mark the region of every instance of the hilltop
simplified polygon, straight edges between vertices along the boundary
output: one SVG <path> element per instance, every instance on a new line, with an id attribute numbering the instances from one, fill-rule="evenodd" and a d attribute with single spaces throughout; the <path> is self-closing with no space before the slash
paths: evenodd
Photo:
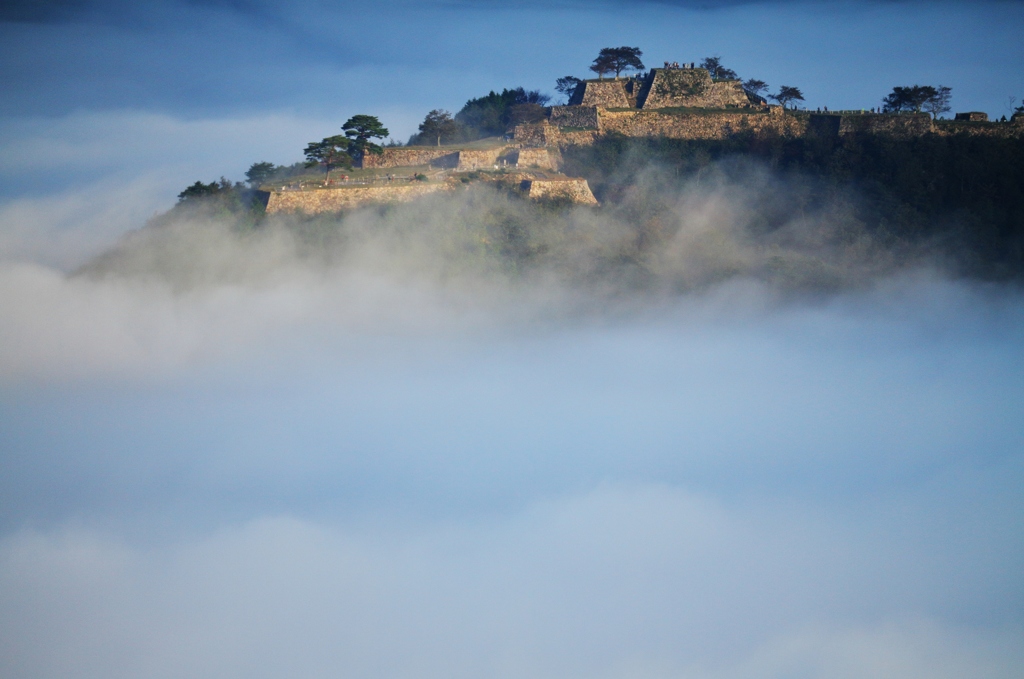
<path id="1" fill-rule="evenodd" d="M 619 209 L 629 195 L 633 215 L 663 210 L 667 196 L 635 203 L 636 190 L 647 170 L 669 171 L 680 188 L 722 164 L 759 163 L 788 181 L 789 216 L 843 203 L 843 219 L 818 228 L 842 228 L 895 251 L 929 250 L 946 264 L 971 275 L 1017 278 L 1024 270 L 1024 110 L 1006 120 L 989 122 L 983 114 L 967 112 L 946 121 L 939 113 L 948 109 L 949 87 L 896 87 L 883 106 L 854 111 L 807 110 L 796 107 L 803 96 L 798 87 L 782 86 L 776 94 L 767 94 L 767 85 L 755 79 L 744 81 L 710 57 L 703 64 L 674 62 L 621 78 L 559 78 L 558 86 L 568 103 L 554 106 L 542 93 L 514 87 L 469 100 L 454 117 L 446 111 L 432 110 L 408 143 L 375 144 L 389 132 L 374 115 L 355 115 L 341 127 L 345 133 L 308 144 L 305 162 L 286 167 L 256 162 L 247 174 L 250 185 L 198 182 L 181 194 L 180 210 L 205 202 L 225 214 L 244 215 L 240 223 L 255 226 L 269 215 L 317 216 L 459 193 L 472 188 L 495 190 L 513 199 L 549 204 L 557 208 Z M 640 220 L 631 227 L 647 247 L 656 247 L 662 238 Z"/>

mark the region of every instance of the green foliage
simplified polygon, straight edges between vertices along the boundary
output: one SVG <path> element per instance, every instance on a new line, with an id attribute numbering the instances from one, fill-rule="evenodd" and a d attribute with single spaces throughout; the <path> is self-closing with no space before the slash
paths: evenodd
<path id="1" fill-rule="evenodd" d="M 459 127 L 448 111 L 436 109 L 429 112 L 426 116 L 423 122 L 419 126 L 421 136 L 427 139 L 436 139 L 437 146 L 441 146 L 442 139 L 449 141 L 457 135 L 459 131 Z"/>
<path id="2" fill-rule="evenodd" d="M 185 216 L 233 220 L 240 228 L 256 226 L 265 214 L 265 198 L 267 194 L 247 188 L 240 182 L 233 184 L 222 176 L 218 181 L 207 183 L 197 181 L 178 194 L 178 202 L 171 211 L 155 219 L 152 224 L 158 225 L 163 221 Z"/>
<path id="3" fill-rule="evenodd" d="M 364 114 L 359 114 L 350 118 L 342 127 L 348 142 L 347 153 L 353 158 L 360 158 L 367 153 L 382 154 L 383 148 L 369 140 L 376 138 L 382 139 L 389 136 L 389 132 L 382 124 L 377 117 Z"/>
<path id="4" fill-rule="evenodd" d="M 574 76 L 569 75 L 557 79 L 556 82 L 555 90 L 565 96 L 568 101 L 571 98 L 577 87 L 581 84 L 582 80 Z"/>
<path id="5" fill-rule="evenodd" d="M 639 48 L 622 46 L 614 48 L 602 48 L 589 69 L 601 77 L 605 74 L 614 72 L 617 79 L 622 72 L 628 70 L 642 71 L 645 67 L 641 60 L 642 52 Z"/>
<path id="6" fill-rule="evenodd" d="M 307 168 L 319 165 L 326 169 L 326 182 L 329 178 L 331 170 L 337 167 L 352 168 L 352 157 L 347 150 L 350 143 L 346 137 L 339 135 L 325 138 L 319 142 L 310 142 L 304 150 L 304 154 L 307 159 Z"/>
<path id="7" fill-rule="evenodd" d="M 804 96 L 798 87 L 786 86 L 780 86 L 779 92 L 773 95 L 769 95 L 770 98 L 779 103 L 782 107 L 786 107 L 791 102 L 800 101 L 804 101 Z"/>
<path id="8" fill-rule="evenodd" d="M 221 177 L 219 181 L 212 182 L 208 184 L 197 181 L 178 194 L 178 200 L 179 204 L 215 197 L 229 193 L 233 187 L 231 183 L 226 178 Z"/>
<path id="9" fill-rule="evenodd" d="M 937 87 L 913 85 L 914 86 L 894 87 L 892 92 L 883 99 L 883 110 L 887 112 L 898 112 L 907 111 L 920 113 L 923 109 L 933 114 L 933 117 L 950 110 L 951 88 L 942 86 Z"/>
<path id="10" fill-rule="evenodd" d="M 932 115 L 933 119 L 937 118 L 941 114 L 951 111 L 951 88 L 939 85 L 935 90 L 935 94 L 928 98 L 924 104 L 923 109 Z"/>
<path id="11" fill-rule="evenodd" d="M 268 162 L 257 162 L 252 164 L 245 174 L 248 182 L 252 188 L 256 188 L 264 183 L 277 172 L 279 168 L 274 163 Z"/>
<path id="12" fill-rule="evenodd" d="M 742 88 L 747 93 L 748 97 L 756 101 L 764 101 L 764 96 L 769 88 L 767 83 L 758 79 L 749 79 L 743 83 Z"/>
<path id="13" fill-rule="evenodd" d="M 720 56 L 711 56 L 705 58 L 700 65 L 702 68 L 707 69 L 713 80 L 738 80 L 737 72 L 722 65 Z"/>
<path id="14" fill-rule="evenodd" d="M 464 129 L 466 138 L 473 139 L 504 135 L 512 123 L 513 107 L 524 104 L 544 105 L 551 99 L 537 91 L 526 91 L 521 86 L 511 90 L 506 89 L 499 93 L 492 91 L 486 96 L 469 100 L 456 115 L 455 119 Z"/>
<path id="15" fill-rule="evenodd" d="M 533 103 L 522 103 L 511 106 L 508 111 L 509 125 L 512 126 L 528 123 L 535 123 L 544 120 L 545 116 L 545 110 L 543 106 Z"/>
<path id="16" fill-rule="evenodd" d="M 942 255 L 968 273 L 990 277 L 1024 277 L 1024 140 L 965 135 L 942 136 L 930 135 L 906 139 L 866 134 L 833 139 L 807 137 L 794 139 L 739 136 L 726 140 L 631 139 L 611 134 L 589 147 L 572 147 L 563 152 L 569 174 L 588 177 L 599 200 L 612 198 L 619 187 L 629 186 L 653 164 L 671 169 L 681 180 L 696 178 L 716 167 L 748 159 L 771 166 L 799 188 L 790 198 L 812 207 L 843 191 L 857 196 L 852 213 L 865 230 L 883 244 L 940 248 Z"/>

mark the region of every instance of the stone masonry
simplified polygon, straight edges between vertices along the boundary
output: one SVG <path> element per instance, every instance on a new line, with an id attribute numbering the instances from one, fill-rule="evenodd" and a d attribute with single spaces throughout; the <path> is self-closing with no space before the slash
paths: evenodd
<path id="1" fill-rule="evenodd" d="M 271 191 L 266 209 L 267 214 L 280 213 L 298 213 L 313 214 L 335 212 L 367 205 L 394 202 L 406 202 L 427 194 L 450 189 L 449 185 L 441 183 L 412 182 L 407 184 L 388 184 L 376 186 L 354 187 L 300 191 Z"/>
<path id="2" fill-rule="evenodd" d="M 427 165 L 434 168 L 455 169 L 461 171 L 477 170 L 492 167 L 505 155 L 511 163 L 515 161 L 510 155 L 512 149 L 508 146 L 501 146 L 490 149 L 455 149 L 443 146 L 435 148 L 407 147 L 403 148 L 385 148 L 382 154 L 369 154 L 363 158 L 361 168 L 395 168 Z"/>
<path id="3" fill-rule="evenodd" d="M 702 68 L 672 69 L 652 69 L 638 95 L 638 107 L 646 110 L 673 107 L 714 108 L 751 107 L 753 104 L 742 88 L 739 81 L 713 81 L 708 71 Z"/>
<path id="4" fill-rule="evenodd" d="M 598 111 L 596 106 L 553 106 L 550 111 L 549 121 L 551 125 L 559 127 L 569 127 L 583 129 L 599 129 Z"/>
<path id="5" fill-rule="evenodd" d="M 567 199 L 575 203 L 587 205 L 597 205 L 598 202 L 591 191 L 587 179 L 565 178 L 557 179 L 530 179 L 522 181 L 520 188 L 524 195 L 534 200 Z"/>
<path id="6" fill-rule="evenodd" d="M 575 106 L 599 106 L 607 108 L 625 108 L 630 107 L 630 101 L 626 91 L 626 80 L 586 80 L 579 84 L 574 91 L 568 104 Z"/>
<path id="7" fill-rule="evenodd" d="M 517 166 L 521 168 L 532 167 L 536 167 L 544 169 L 556 169 L 557 161 L 548 148 L 523 148 L 518 151 L 516 159 Z M 557 155 L 557 149 L 555 149 L 555 155 Z"/>
<path id="8" fill-rule="evenodd" d="M 955 120 L 958 121 L 981 122 L 988 122 L 989 119 L 987 113 L 983 112 L 966 112 L 955 114 Z"/>
<path id="9" fill-rule="evenodd" d="M 606 111 L 601 113 L 601 130 L 605 133 L 616 133 L 631 137 L 662 137 L 680 139 L 724 139 L 739 133 L 751 133 L 761 136 L 768 134 L 793 137 L 803 135 L 806 130 L 806 120 L 802 117 L 764 113 L 724 113 L 668 114 L 654 111 Z"/>
<path id="10" fill-rule="evenodd" d="M 880 134 L 899 137 L 921 136 L 934 130 L 930 114 L 868 115 L 842 115 L 839 129 L 839 137 L 857 133 Z"/>
<path id="11" fill-rule="evenodd" d="M 509 150 L 508 147 L 498 147 L 498 148 L 482 150 L 461 150 L 457 152 L 457 160 L 456 169 L 460 171 L 466 171 L 490 168 L 499 163 L 499 158 L 508 155 Z"/>
<path id="12" fill-rule="evenodd" d="M 910 138 L 932 133 L 943 135 L 959 134 L 1013 138 L 1024 136 L 1024 114 L 1009 122 L 933 121 L 928 114 L 816 114 L 786 112 L 776 105 L 766 108 L 742 109 L 733 111 L 627 110 L 610 111 L 600 107 L 593 108 L 598 124 L 594 129 L 568 129 L 545 122 L 518 126 L 515 130 L 514 144 L 523 148 L 564 148 L 569 146 L 593 144 L 602 135 L 612 133 L 634 138 L 657 137 L 699 140 L 714 140 L 725 139 L 737 134 L 751 134 L 761 137 L 768 136 L 799 137 L 808 134 L 837 137 L 859 134 L 873 134 L 904 138 Z M 561 121 L 585 107 L 553 107 L 552 113 L 558 112 L 555 119 Z"/>
<path id="13" fill-rule="evenodd" d="M 430 165 L 436 167 L 455 168 L 458 164 L 458 158 L 457 151 L 449 147 L 386 147 L 381 154 L 375 154 L 369 153 L 362 157 L 359 167 L 364 168 L 388 168 L 410 166 Z"/>

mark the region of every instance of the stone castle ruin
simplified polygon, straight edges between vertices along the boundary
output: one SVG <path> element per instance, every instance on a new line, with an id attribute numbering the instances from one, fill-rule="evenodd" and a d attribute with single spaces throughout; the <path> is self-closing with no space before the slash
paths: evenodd
<path id="1" fill-rule="evenodd" d="M 948 135 L 959 134 L 1007 137 L 1024 137 L 1024 114 L 1016 114 L 1010 123 L 989 122 L 982 113 L 957 114 L 955 120 L 935 121 L 926 113 L 879 113 L 862 111 L 818 112 L 787 110 L 745 92 L 739 80 L 715 80 L 706 69 L 691 64 L 666 63 L 664 68 L 651 69 L 645 76 L 609 80 L 584 80 L 575 88 L 567 105 L 548 107 L 541 122 L 520 124 L 488 148 L 430 147 L 388 147 L 380 154 L 368 154 L 360 160 L 361 169 L 425 168 L 441 177 L 428 183 L 399 184 L 388 174 L 387 184 L 306 191 L 271 191 L 267 212 L 327 212 L 371 203 L 404 202 L 432 192 L 456 190 L 467 178 L 456 179 L 456 174 L 495 170 L 495 181 L 527 198 L 541 200 L 554 198 L 584 204 L 597 204 L 585 179 L 561 176 L 561 151 L 567 147 L 592 144 L 608 133 L 641 139 L 654 137 L 689 140 L 721 140 L 736 136 L 793 138 L 807 136 L 838 138 L 861 133 L 907 138 L 930 134 Z"/>
<path id="2" fill-rule="evenodd" d="M 722 140 L 738 135 L 759 137 L 776 136 L 793 138 L 811 135 L 837 138 L 854 134 L 875 134 L 906 138 L 932 133 L 942 135 L 962 134 L 1007 137 L 1024 136 L 1024 115 L 1017 116 L 1009 123 L 987 122 L 987 115 L 974 113 L 957 114 L 956 119 L 935 121 L 926 113 L 879 113 L 864 111 L 818 112 L 786 110 L 744 90 L 739 80 L 714 80 L 708 71 L 691 63 L 666 63 L 665 68 L 651 69 L 645 76 L 611 80 L 587 80 L 580 83 L 573 92 L 567 105 L 549 107 L 545 121 L 515 127 L 513 141 L 520 147 L 564 148 L 568 146 L 593 143 L 601 136 L 611 134 L 642 138 L 657 137 L 690 140 Z"/>
<path id="3" fill-rule="evenodd" d="M 645 110 L 672 108 L 767 108 L 764 100 L 759 97 L 751 97 L 743 89 L 739 80 L 714 80 L 705 68 L 672 66 L 650 70 L 645 77 L 620 80 L 590 80 L 580 83 L 570 98 L 569 106 L 596 106 L 615 109 L 626 108 Z"/>

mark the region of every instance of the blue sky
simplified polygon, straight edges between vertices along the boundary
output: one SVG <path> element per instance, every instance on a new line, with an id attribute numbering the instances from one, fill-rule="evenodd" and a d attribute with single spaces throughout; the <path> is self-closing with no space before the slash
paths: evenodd
<path id="1" fill-rule="evenodd" d="M 407 137 L 424 107 L 458 108 L 466 99 L 496 87 L 521 85 L 551 91 L 555 78 L 572 72 L 582 76 L 598 48 L 610 44 L 639 45 L 651 64 L 718 54 L 743 76 L 802 87 L 811 106 L 871 107 L 897 84 L 943 83 L 953 87 L 958 110 L 979 109 L 1000 116 L 1006 97 L 1021 94 L 1019 30 L 1024 19 L 1022 3 L 880 2 L 816 3 L 810 2 L 744 3 L 699 10 L 688 3 L 409 3 L 399 0 L 385 13 L 370 5 L 329 3 L 211 3 L 83 4 L 36 20 L 4 24 L 4 63 L 7 76 L 3 113 L 13 115 L 60 115 L 83 110 L 135 109 L 169 112 L 186 117 L 264 110 L 328 113 L 342 116 L 361 106 L 392 113 L 397 133 Z"/>
<path id="2" fill-rule="evenodd" d="M 6 4 L 0 29 L 0 62 L 4 75 L 4 96 L 0 102 L 0 211 L 13 211 L 22 227 L 0 235 L 0 249 L 41 255 L 66 266 L 81 260 L 68 253 L 89 237 L 63 219 L 70 207 L 96 215 L 87 231 L 106 243 L 166 206 L 185 185 L 224 176 L 238 180 L 252 162 L 296 163 L 306 143 L 333 133 L 353 113 L 377 114 L 397 139 L 407 139 L 430 108 L 458 110 L 467 99 L 504 87 L 524 86 L 552 92 L 556 77 L 584 74 L 599 47 L 622 44 L 641 46 L 648 64 L 694 60 L 716 53 L 742 76 L 801 87 L 810 107 L 870 108 L 897 84 L 942 84 L 952 87 L 954 110 L 983 110 L 996 117 L 1009 112 L 1009 96 L 1024 100 L 1024 49 L 1019 38 L 1024 22 L 1024 2 L 747 2 L 743 3 L 635 2 L 395 2 L 385 11 L 366 3 L 295 2 L 86 2 Z"/>

